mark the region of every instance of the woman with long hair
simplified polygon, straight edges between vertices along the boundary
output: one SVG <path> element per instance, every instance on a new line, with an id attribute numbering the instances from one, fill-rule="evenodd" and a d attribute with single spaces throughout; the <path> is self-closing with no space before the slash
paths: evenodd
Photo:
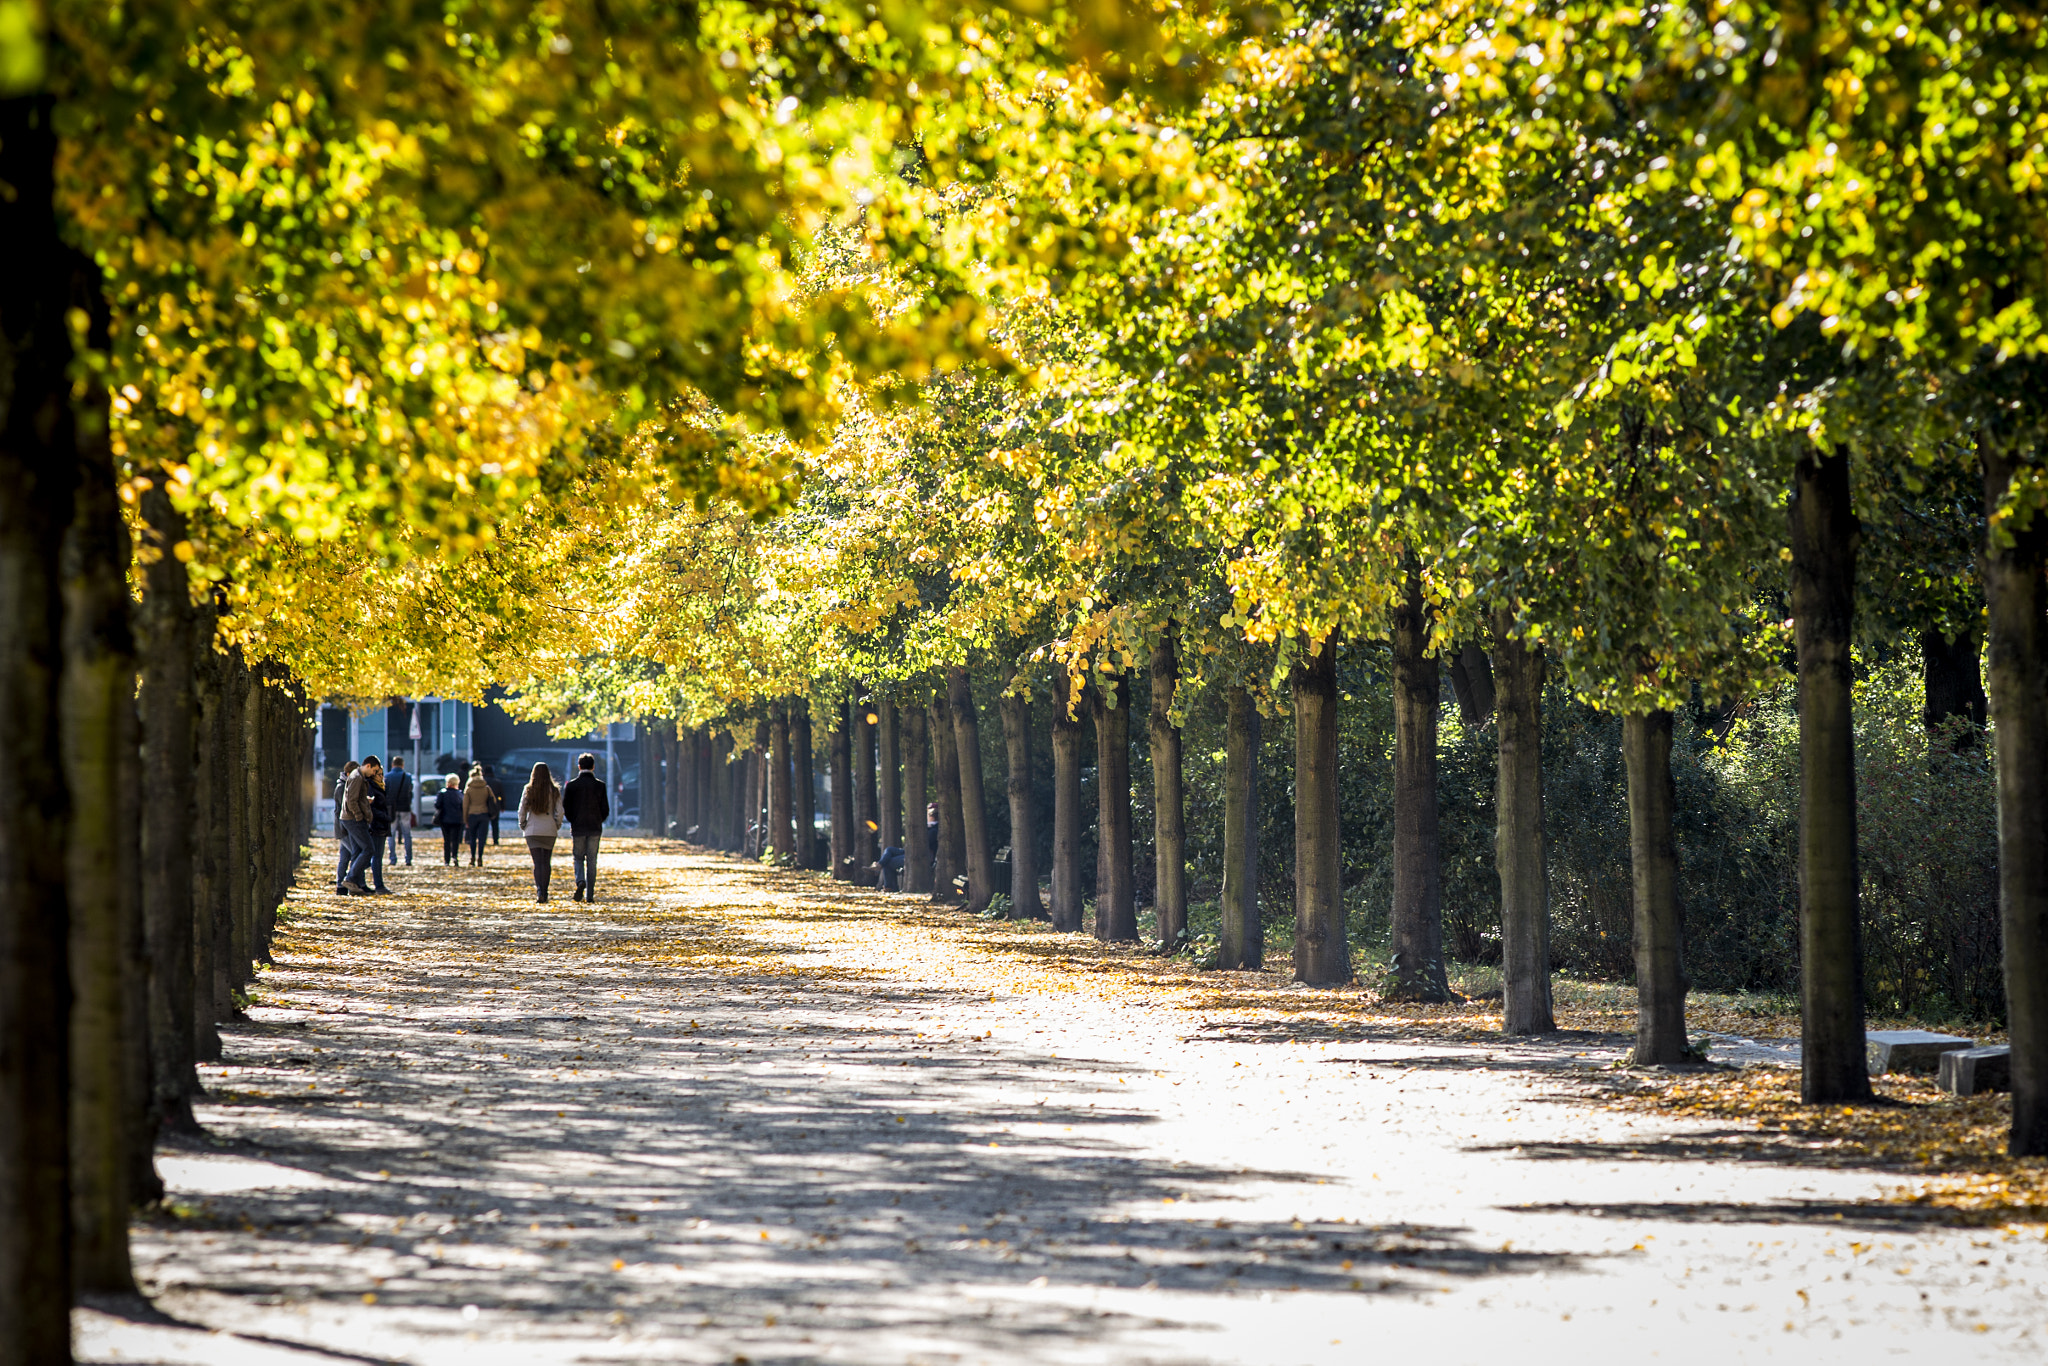
<path id="1" fill-rule="evenodd" d="M 536 762 L 519 802 L 518 820 L 533 860 L 538 903 L 547 903 L 553 847 L 566 820 L 561 791 L 545 762 Z"/>

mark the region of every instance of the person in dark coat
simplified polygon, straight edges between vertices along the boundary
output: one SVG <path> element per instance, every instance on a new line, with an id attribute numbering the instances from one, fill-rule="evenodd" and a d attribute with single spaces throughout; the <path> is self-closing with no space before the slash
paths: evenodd
<path id="1" fill-rule="evenodd" d="M 489 842 L 495 847 L 500 841 L 499 818 L 506 805 L 506 789 L 495 773 L 494 766 L 488 763 L 481 766 L 485 783 L 492 796 L 492 805 L 489 813 L 490 819 L 488 827 Z"/>
<path id="2" fill-rule="evenodd" d="M 387 857 L 394 868 L 398 865 L 400 846 L 404 849 L 404 863 L 409 867 L 413 861 L 412 830 L 414 819 L 414 777 L 406 770 L 404 756 L 394 756 L 391 770 L 387 776 L 387 786 L 394 819 L 388 837 Z"/>
<path id="3" fill-rule="evenodd" d="M 384 770 L 371 759 L 365 759 L 364 768 L 372 776 L 367 791 L 371 812 L 369 834 L 372 850 L 370 869 L 372 873 L 372 884 L 370 890 L 373 894 L 391 894 L 383 879 L 385 846 L 393 820 L 393 811 Z"/>
<path id="4" fill-rule="evenodd" d="M 382 793 L 380 762 L 376 755 L 368 755 L 347 779 L 340 814 L 351 850 L 351 861 L 337 887 L 337 893 L 344 895 L 371 895 L 373 890 L 362 882 L 363 872 L 382 856 L 380 838 L 373 833 L 378 799 Z"/>
<path id="5" fill-rule="evenodd" d="M 444 866 L 459 864 L 462 839 L 465 827 L 464 800 L 461 777 L 455 775 L 447 775 L 443 789 L 435 794 L 434 802 L 435 806 L 434 825 L 441 831 L 444 842 Z"/>
<path id="6" fill-rule="evenodd" d="M 343 818 L 343 806 L 349 781 L 359 768 L 357 761 L 349 758 L 339 772 L 333 789 L 334 831 L 339 848 L 339 859 L 337 871 L 337 893 L 342 890 L 341 884 L 346 880 L 354 852 L 351 835 Z"/>
<path id="7" fill-rule="evenodd" d="M 594 774 L 595 756 L 591 752 L 579 755 L 577 776 L 565 785 L 562 799 L 564 811 L 571 828 L 573 865 L 576 879 L 576 889 L 572 899 L 594 903 L 595 871 L 602 827 L 612 812 L 606 785 Z"/>

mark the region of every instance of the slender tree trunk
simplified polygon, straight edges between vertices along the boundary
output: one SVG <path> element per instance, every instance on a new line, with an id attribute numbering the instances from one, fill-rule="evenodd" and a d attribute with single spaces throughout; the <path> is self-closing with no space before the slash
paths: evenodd
<path id="1" fill-rule="evenodd" d="M 794 766 L 791 750 L 791 731 L 788 702 L 779 702 L 774 705 L 771 727 L 770 786 L 771 796 L 771 830 L 777 863 L 795 867 L 796 850 L 795 807 L 793 788 Z"/>
<path id="2" fill-rule="evenodd" d="M 1953 641 L 1947 638 L 1940 629 L 1929 627 L 1920 633 L 1923 662 L 1924 701 L 1923 720 L 1931 740 L 1958 754 L 1974 748 L 1987 719 L 1987 698 L 1979 669 L 1979 637 L 1976 629 L 1962 631 Z M 1956 717 L 1968 723 L 1968 730 L 1950 730 Z"/>
<path id="3" fill-rule="evenodd" d="M 815 757 L 809 704 L 806 698 L 797 698 L 791 704 L 790 721 L 795 770 L 793 781 L 794 814 L 797 845 L 797 867 L 816 871 L 819 863 L 816 852 L 816 798 Z"/>
<path id="4" fill-rule="evenodd" d="M 1339 985 L 1353 980 L 1341 880 L 1341 856 L 1337 799 L 1337 725 L 1336 640 L 1334 635 L 1306 648 L 1291 677 L 1295 720 L 1296 755 L 1295 846 L 1296 924 L 1294 956 L 1295 980 L 1310 985 Z"/>
<path id="5" fill-rule="evenodd" d="M 870 869 L 878 860 L 877 834 L 879 830 L 874 744 L 878 716 L 869 701 L 856 699 L 851 708 L 851 729 L 852 789 L 854 804 L 855 880 L 866 884 Z"/>
<path id="6" fill-rule="evenodd" d="M 261 901 L 266 890 L 269 854 L 262 775 L 263 737 L 263 690 L 257 672 L 247 666 L 245 658 L 237 671 L 242 691 L 239 718 L 241 767 L 239 773 L 245 857 L 236 867 L 245 874 L 239 880 L 242 890 L 236 927 L 238 941 L 236 966 L 239 983 L 247 987 L 254 982 L 261 951 L 260 926 Z M 384 756 L 388 768 L 391 755 Z"/>
<path id="7" fill-rule="evenodd" d="M 1052 714 L 1052 745 L 1054 780 L 1054 831 L 1051 876 L 1051 915 L 1054 930 L 1075 934 L 1083 930 L 1084 895 L 1081 857 L 1084 823 L 1081 771 L 1082 732 L 1080 720 L 1070 712 L 1070 675 L 1063 669 L 1056 674 Z"/>
<path id="8" fill-rule="evenodd" d="M 2048 1157 L 2048 591 L 2044 591 L 2044 571 L 2048 571 L 2048 518 L 2037 511 L 2026 525 L 2016 528 L 1998 516 L 2022 462 L 1988 436 L 1980 440 L 1987 516 L 1992 529 L 1981 560 L 1988 608 L 1989 679 L 1998 790 L 1999 877 L 2013 1096 L 2009 1152 L 2015 1157 Z"/>
<path id="9" fill-rule="evenodd" d="M 756 721 L 753 743 L 748 755 L 747 820 L 748 838 L 744 853 L 748 859 L 758 859 L 769 850 L 770 822 L 768 811 L 769 752 L 772 734 L 770 722 L 764 718 Z"/>
<path id="10" fill-rule="evenodd" d="M 1006 793 L 1010 818 L 1010 850 L 1011 916 L 1015 919 L 1044 919 L 1048 917 L 1039 897 L 1031 766 L 1030 725 L 1031 698 L 1027 692 L 1015 691 L 1015 665 L 1011 666 L 1000 701 L 1007 762 Z"/>
<path id="11" fill-rule="evenodd" d="M 744 821 L 744 784 L 745 764 L 737 753 L 737 746 L 731 734 L 720 732 L 714 739 L 709 765 L 710 781 L 707 794 L 715 806 L 711 813 L 715 848 L 725 852 L 739 853 L 743 847 Z"/>
<path id="12" fill-rule="evenodd" d="M 199 803 L 199 854 L 204 866 L 195 879 L 195 920 L 201 946 L 194 975 L 206 1026 L 196 1045 L 200 1061 L 218 1061 L 222 1051 L 216 1023 L 232 1018 L 231 941 L 231 836 L 234 793 L 230 760 L 231 679 L 227 656 L 213 644 L 218 611 L 217 604 L 209 599 L 200 609 L 198 637 L 200 642 L 197 698 L 200 703 L 199 768 L 194 787 Z"/>
<path id="13" fill-rule="evenodd" d="M 1501 610 L 1493 621 L 1499 735 L 1496 796 L 1496 860 L 1501 890 L 1503 954 L 1504 1031 L 1511 1034 L 1547 1033 L 1555 1030 L 1550 983 L 1549 914 L 1541 761 L 1541 706 L 1545 667 L 1544 651 L 1512 635 L 1512 615 Z"/>
<path id="14" fill-rule="evenodd" d="M 1491 722 L 1495 708 L 1495 684 L 1491 664 L 1484 651 L 1476 642 L 1465 642 L 1451 658 L 1450 673 L 1453 690 L 1459 705 L 1462 723 L 1470 730 Z"/>
<path id="15" fill-rule="evenodd" d="M 1255 700 L 1245 688 L 1229 687 L 1227 695 L 1227 722 L 1224 788 L 1224 839 L 1219 968 L 1255 970 L 1262 966 L 1264 937 L 1257 896 L 1258 850 L 1258 753 L 1261 723 Z"/>
<path id="16" fill-rule="evenodd" d="M 935 692 L 930 706 L 929 729 L 934 752 L 936 774 L 939 850 L 936 862 L 933 900 L 944 903 L 957 903 L 963 899 L 960 882 L 967 877 L 959 762 L 951 709 L 944 688 Z"/>
<path id="17" fill-rule="evenodd" d="M 134 721 L 135 662 L 125 575 L 130 556 L 108 449 L 104 395 L 79 405 L 78 468 L 74 510 L 60 557 L 64 604 L 64 656 L 59 727 L 71 806 L 66 845 L 72 988 L 72 1173 L 77 1287 L 84 1292 L 131 1293 L 135 1289 L 126 1241 L 138 1117 L 149 1112 L 147 1092 L 131 1089 L 130 1062 L 148 1044 L 143 1020 L 130 1018 L 131 987 L 142 967 L 131 952 L 131 926 L 139 922 L 135 852 L 124 826 L 131 770 L 126 760 L 138 741 Z M 95 316 L 96 350 L 106 346 L 102 322 Z"/>
<path id="18" fill-rule="evenodd" d="M 229 650 L 223 665 L 224 715 L 227 731 L 223 768 L 228 843 L 225 870 L 227 912 L 225 964 L 230 988 L 240 988 L 249 978 L 249 961 L 245 934 L 250 884 L 248 871 L 254 861 L 247 827 L 246 732 L 246 672 L 238 650 Z"/>
<path id="19" fill-rule="evenodd" d="M 899 712 L 893 701 L 881 700 L 875 704 L 879 722 L 877 734 L 878 772 L 878 843 L 881 848 L 902 847 L 906 849 L 901 785 L 900 736 Z"/>
<path id="20" fill-rule="evenodd" d="M 1791 507 L 1791 604 L 1797 652 L 1801 781 L 1799 869 L 1802 990 L 1802 1095 L 1810 1103 L 1868 1098 L 1858 881 L 1851 641 L 1858 527 L 1851 504 L 1847 454 L 1826 458 L 1810 449 L 1796 462 Z"/>
<path id="21" fill-rule="evenodd" d="M 1154 800 L 1155 894 L 1156 931 L 1163 951 L 1171 952 L 1183 946 L 1187 932 L 1186 855 L 1181 732 L 1172 719 L 1179 677 L 1179 662 L 1175 632 L 1169 627 L 1152 647 L 1150 666 L 1149 734 Z"/>
<path id="22" fill-rule="evenodd" d="M 1623 746 L 1628 778 L 1633 914 L 1633 942 L 1638 1000 L 1638 1025 L 1633 1061 L 1636 1065 L 1674 1065 L 1692 1059 L 1686 1031 L 1685 1000 L 1689 985 L 1683 968 L 1682 913 L 1678 897 L 1678 866 L 1673 830 L 1675 791 L 1670 760 L 1673 729 L 1672 713 L 1660 710 L 1647 714 L 1629 714 L 1623 719 Z"/>
<path id="23" fill-rule="evenodd" d="M 949 707 L 953 719 L 968 880 L 968 910 L 978 914 L 986 909 L 995 891 L 993 847 L 988 828 L 978 711 L 967 668 L 957 665 L 948 668 L 947 680 Z"/>
<path id="24" fill-rule="evenodd" d="M 843 702 L 839 708 L 837 728 L 833 734 L 830 761 L 830 795 L 832 870 L 834 878 L 853 881 L 857 846 L 853 836 L 854 813 L 852 780 L 852 751 L 849 705 Z"/>
<path id="25" fill-rule="evenodd" d="M 8 263 L 0 274 L 0 505 L 0 771 L 7 775 L 9 830 L 0 844 L 0 1351 L 12 1366 L 70 1364 L 72 1282 L 69 1119 L 69 1032 L 60 1025 L 70 1014 L 66 886 L 68 793 L 59 738 L 59 703 L 63 661 L 63 606 L 59 560 L 62 536 L 72 517 L 78 463 L 72 417 L 66 257 L 53 209 L 56 142 L 47 95 L 0 98 L 0 240 L 8 243 Z"/>
<path id="26" fill-rule="evenodd" d="M 1407 567 L 1403 596 L 1391 617 L 1395 731 L 1393 875 L 1391 918 L 1393 993 L 1399 999 L 1441 1003 L 1449 998 L 1442 925 L 1437 751 L 1440 684 L 1438 659 L 1427 653 L 1429 626 L 1417 565 Z"/>
<path id="27" fill-rule="evenodd" d="M 1119 677 L 1093 690 L 1093 704 L 1098 754 L 1098 878 L 1095 926 L 1096 938 L 1109 942 L 1135 942 L 1139 938 L 1136 920 L 1129 761 L 1130 693 L 1127 681 Z"/>
<path id="28" fill-rule="evenodd" d="M 906 859 L 903 889 L 909 893 L 932 894 L 934 883 L 932 853 L 927 842 L 926 806 L 929 801 L 928 734 L 929 723 L 925 705 L 914 700 L 901 709 L 901 745 L 903 765 L 902 802 Z"/>
<path id="29" fill-rule="evenodd" d="M 143 914 L 148 936 L 153 1107 L 160 1127 L 177 1132 L 197 1131 L 189 1100 L 201 1092 L 195 1065 L 196 1022 L 202 1017 L 196 998 L 193 811 L 179 803 L 151 802 L 142 805 Z M 143 656 L 143 788 L 153 793 L 190 789 L 196 764 L 192 608 L 185 566 L 174 552 L 185 540 L 185 522 L 172 505 L 159 471 L 140 503 L 151 540 L 141 612 Z"/>

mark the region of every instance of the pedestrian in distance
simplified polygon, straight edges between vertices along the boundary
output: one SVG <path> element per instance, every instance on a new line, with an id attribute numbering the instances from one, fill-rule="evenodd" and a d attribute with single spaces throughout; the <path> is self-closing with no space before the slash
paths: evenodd
<path id="1" fill-rule="evenodd" d="M 442 790 L 434 794 L 435 812 L 434 825 L 441 831 L 444 843 L 444 866 L 458 865 L 465 825 L 462 779 L 457 775 L 447 775 Z"/>
<path id="2" fill-rule="evenodd" d="M 406 770 L 404 756 L 394 756 L 387 783 L 393 818 L 387 856 L 392 867 L 398 866 L 400 845 L 403 845 L 405 866 L 410 866 L 413 861 L 412 834 L 414 822 L 414 777 Z"/>
<path id="3" fill-rule="evenodd" d="M 495 846 L 500 842 L 500 817 L 506 806 L 506 792 L 504 784 L 497 776 L 493 765 L 487 763 L 481 766 L 484 779 L 494 799 L 490 811 L 491 820 L 489 827 L 490 843 Z"/>
<path id="4" fill-rule="evenodd" d="M 464 787 L 462 810 L 470 855 L 470 867 L 481 866 L 488 828 L 493 820 L 494 800 L 481 765 L 471 768 L 469 778 Z"/>
<path id="5" fill-rule="evenodd" d="M 362 873 L 370 866 L 377 851 L 371 833 L 376 811 L 372 793 L 382 791 L 373 781 L 373 771 L 378 765 L 377 755 L 368 755 L 347 777 L 340 810 L 342 826 L 351 849 L 350 865 L 344 870 L 336 889 L 338 895 L 372 895 L 371 889 L 362 882 Z"/>
<path id="6" fill-rule="evenodd" d="M 566 823 L 561 790 L 544 762 L 537 762 L 522 793 L 517 811 L 518 824 L 533 860 L 538 903 L 547 903 L 553 849 L 561 829 Z"/>
<path id="7" fill-rule="evenodd" d="M 339 892 L 341 883 L 345 881 L 353 855 L 352 839 L 345 827 L 343 817 L 343 804 L 348 782 L 360 766 L 354 759 L 348 759 L 340 771 L 333 788 L 334 831 L 339 850 L 336 883 Z"/>
<path id="8" fill-rule="evenodd" d="M 577 885 L 572 900 L 594 902 L 595 872 L 602 828 L 612 812 L 605 784 L 595 774 L 595 754 L 585 753 L 578 757 L 578 774 L 564 787 L 563 808 L 571 828 L 573 869 Z"/>

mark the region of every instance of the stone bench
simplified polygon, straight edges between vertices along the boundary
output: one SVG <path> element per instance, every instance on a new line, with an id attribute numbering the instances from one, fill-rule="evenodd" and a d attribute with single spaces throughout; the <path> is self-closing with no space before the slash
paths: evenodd
<path id="1" fill-rule="evenodd" d="M 1867 1031 L 1866 1038 L 1867 1071 L 1872 1075 L 1894 1072 L 1936 1073 L 1942 1054 L 1975 1047 L 1972 1039 L 1918 1030 Z"/>
<path id="2" fill-rule="evenodd" d="M 1994 1091 L 2011 1090 L 2010 1046 L 1989 1046 L 1944 1052 L 1940 1057 L 1937 1081 L 1941 1088 L 1960 1097 Z"/>

